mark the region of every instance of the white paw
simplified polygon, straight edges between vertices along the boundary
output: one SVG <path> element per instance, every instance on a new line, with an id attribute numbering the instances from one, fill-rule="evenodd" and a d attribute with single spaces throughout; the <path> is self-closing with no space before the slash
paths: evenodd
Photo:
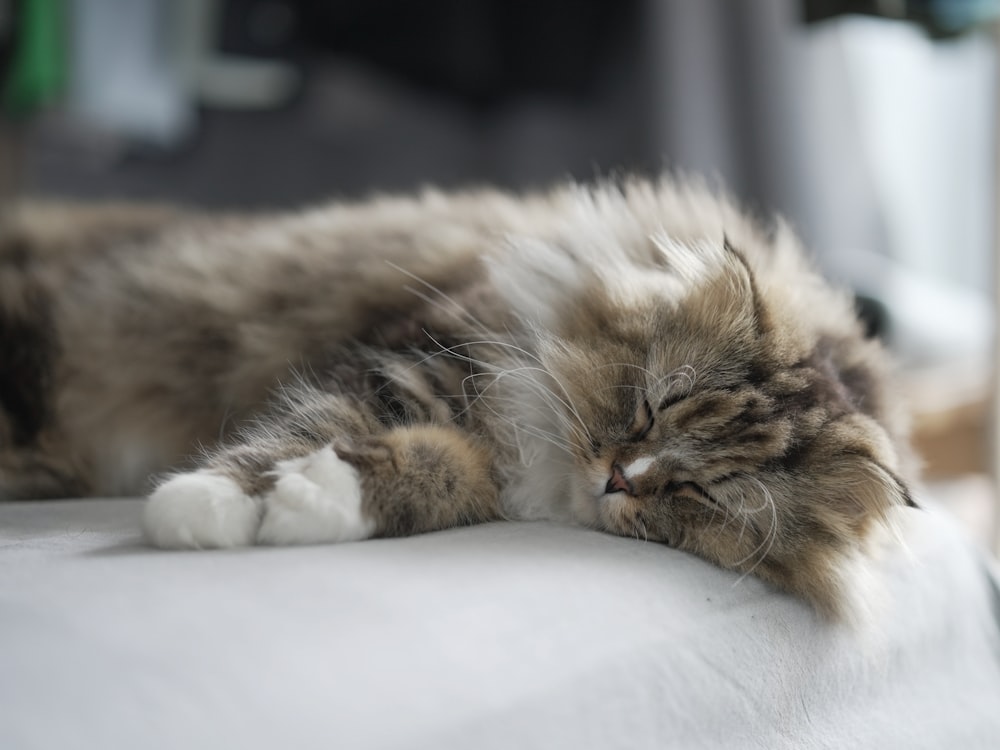
<path id="1" fill-rule="evenodd" d="M 246 495 L 234 481 L 218 473 L 206 469 L 195 472 L 177 475 L 158 487 L 151 495 L 145 507 L 143 526 L 147 539 L 156 546 L 163 548 L 219 548 L 241 546 L 253 544 L 259 521 L 258 501 Z"/>
<path id="2" fill-rule="evenodd" d="M 275 469 L 276 483 L 274 489 L 263 498 L 264 516 L 256 540 L 264 544 L 282 545 L 353 541 L 370 538 L 375 530 L 375 523 L 363 517 L 361 506 L 362 500 L 359 477 L 354 467 L 339 458 L 331 447 L 326 447 L 305 457 L 280 462 Z"/>

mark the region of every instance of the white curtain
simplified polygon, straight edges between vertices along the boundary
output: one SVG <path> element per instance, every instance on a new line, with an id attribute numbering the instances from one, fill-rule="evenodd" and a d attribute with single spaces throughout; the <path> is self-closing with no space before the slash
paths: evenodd
<path id="1" fill-rule="evenodd" d="M 985 32 L 946 41 L 932 41 L 914 24 L 855 16 L 808 26 L 802 23 L 797 0 L 756 0 L 734 3 L 723 0 L 648 0 L 648 45 L 652 71 L 654 145 L 669 166 L 720 176 L 741 198 L 765 213 L 775 209 L 788 217 L 828 270 L 889 306 L 893 340 L 904 356 L 916 362 L 987 355 L 992 330 L 988 294 L 991 281 L 993 112 L 996 83 L 994 50 Z"/>

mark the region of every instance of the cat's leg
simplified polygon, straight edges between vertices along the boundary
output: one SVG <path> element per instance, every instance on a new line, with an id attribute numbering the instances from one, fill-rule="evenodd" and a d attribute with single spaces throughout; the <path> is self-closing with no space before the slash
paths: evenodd
<path id="1" fill-rule="evenodd" d="M 378 438 L 326 445 L 303 457 L 279 462 L 274 473 L 275 487 L 262 497 L 262 521 L 256 537 L 259 544 L 287 544 L 348 541 L 379 536 L 403 536 L 499 518 L 498 493 L 489 455 L 464 433 L 447 426 L 419 425 L 394 428 Z"/>
<path id="2" fill-rule="evenodd" d="M 146 509 L 145 528 L 148 538 L 157 546 L 174 548 L 239 546 L 255 544 L 283 545 L 351 541 L 378 536 L 401 536 L 499 518 L 498 492 L 489 455 L 470 437 L 450 426 L 417 425 L 393 428 L 376 435 L 322 440 L 322 431 L 307 442 L 274 440 L 270 456 L 260 445 L 241 446 L 221 453 L 200 471 L 174 476 L 152 494 Z"/>
<path id="3" fill-rule="evenodd" d="M 263 499 L 275 488 L 279 464 L 304 457 L 346 435 L 365 435 L 377 428 L 377 423 L 365 417 L 357 402 L 305 385 L 284 391 L 284 397 L 251 428 L 240 434 L 234 442 L 207 455 L 197 470 L 168 476 L 154 491 L 147 502 L 143 523 L 147 539 L 157 546 L 168 548 L 209 548 L 243 546 L 256 543 L 265 508 Z"/>

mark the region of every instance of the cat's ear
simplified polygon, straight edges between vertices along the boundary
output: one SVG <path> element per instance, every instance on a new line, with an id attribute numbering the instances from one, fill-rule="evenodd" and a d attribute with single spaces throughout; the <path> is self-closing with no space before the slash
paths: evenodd
<path id="1" fill-rule="evenodd" d="M 798 497 L 797 510 L 805 518 L 812 516 L 819 528 L 825 528 L 843 541 L 861 541 L 874 528 L 880 525 L 892 527 L 897 519 L 896 508 L 917 507 L 909 488 L 899 474 L 899 457 L 893 440 L 875 420 L 855 411 L 827 423 L 816 437 L 789 457 L 785 468 L 786 476 L 795 483 L 794 495 Z"/>
<path id="2" fill-rule="evenodd" d="M 760 291 L 755 274 L 746 257 L 742 252 L 736 249 L 730 241 L 728 235 L 724 235 L 723 242 L 723 247 L 729 261 L 728 268 L 739 280 L 740 287 L 747 301 L 752 308 L 755 325 L 760 335 L 765 335 L 772 329 L 771 318 Z"/>
<path id="3" fill-rule="evenodd" d="M 681 308 L 692 327 L 705 330 L 705 336 L 744 346 L 756 346 L 771 329 L 771 316 L 761 293 L 753 270 L 745 256 L 724 237 L 722 242 L 679 243 L 662 236 L 654 236 L 654 241 L 662 253 L 667 270 L 680 280 L 683 288 Z"/>
<path id="4" fill-rule="evenodd" d="M 896 453 L 885 431 L 871 419 L 860 414 L 853 414 L 842 418 L 828 427 L 824 436 L 819 439 L 811 452 L 810 466 L 805 467 L 804 476 L 813 476 L 821 511 L 825 509 L 837 514 L 853 530 L 864 533 L 872 521 L 888 522 L 895 507 L 917 507 L 907 486 L 895 471 Z"/>
<path id="5" fill-rule="evenodd" d="M 684 290 L 695 289 L 718 277 L 720 270 L 726 270 L 726 251 L 715 242 L 704 239 L 682 242 L 675 239 L 663 231 L 652 233 L 650 239 L 658 253 L 660 262 L 665 270 L 680 283 Z"/>
<path id="6" fill-rule="evenodd" d="M 828 500 L 836 504 L 841 512 L 845 513 L 852 523 L 863 529 L 870 520 L 886 521 L 894 507 L 917 507 L 906 485 L 896 474 L 871 456 L 862 453 L 858 454 L 845 454 L 830 459 L 831 467 L 830 479 L 832 483 L 827 492 Z"/>

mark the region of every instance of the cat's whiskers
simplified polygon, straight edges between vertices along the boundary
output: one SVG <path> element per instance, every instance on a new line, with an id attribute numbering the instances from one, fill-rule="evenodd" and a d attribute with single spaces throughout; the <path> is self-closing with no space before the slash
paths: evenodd
<path id="1" fill-rule="evenodd" d="M 747 494 L 745 490 L 741 489 L 739 495 L 739 505 L 732 517 L 734 520 L 738 520 L 742 522 L 737 540 L 737 545 L 742 544 L 743 539 L 749 522 L 748 517 L 744 512 L 747 500 Z M 726 527 L 724 523 L 723 528 Z"/>
<path id="2" fill-rule="evenodd" d="M 444 291 L 413 273 L 390 261 L 385 261 L 389 266 L 420 284 L 450 304 L 452 308 L 447 308 L 438 300 L 408 285 L 403 288 L 428 304 L 445 313 L 471 323 L 477 332 L 491 338 L 463 342 L 460 346 L 464 347 L 483 346 L 495 346 L 512 350 L 525 357 L 542 365 L 544 364 L 538 355 L 520 346 L 496 337 L 490 328 Z M 479 366 L 486 370 L 495 369 L 491 364 L 467 354 L 460 354 L 455 347 L 447 347 L 433 337 L 428 331 L 424 330 L 425 335 L 441 349 L 437 352 L 430 354 L 412 365 L 415 368 L 438 356 L 445 354 Z M 581 421 L 581 426 L 586 430 L 578 411 L 566 400 L 546 389 L 549 395 L 557 399 Z M 543 368 L 537 368 L 541 371 L 558 382 L 554 375 Z M 544 386 L 542 383 L 527 381 L 532 385 Z M 543 392 L 536 390 L 539 395 L 546 396 Z M 497 374 L 505 372 L 501 370 Z"/>
<path id="3" fill-rule="evenodd" d="M 659 378 L 649 390 L 658 390 L 664 381 L 670 381 L 676 379 L 683 379 L 687 381 L 686 386 L 686 393 L 691 394 L 697 381 L 697 372 L 693 366 L 686 364 Z"/>
<path id="4" fill-rule="evenodd" d="M 721 542 L 726 528 L 731 520 L 740 522 L 740 528 L 736 540 L 736 546 L 741 545 L 748 526 L 752 526 L 749 517 L 745 512 L 747 501 L 747 495 L 746 491 L 741 489 L 738 494 L 737 502 L 734 508 L 726 508 L 725 518 L 720 526 L 714 527 L 715 532 L 713 536 L 715 544 Z M 715 517 L 713 512 L 712 520 Z M 747 558 L 739 562 L 744 562 Z"/>
<path id="5" fill-rule="evenodd" d="M 475 401 L 479 402 L 495 416 L 518 431 L 543 439 L 568 454 L 573 454 L 574 445 L 566 439 L 564 435 L 544 430 L 540 427 L 516 422 L 506 414 L 497 411 L 489 402 L 500 403 L 510 403 L 516 406 L 522 405 L 521 401 L 512 397 L 506 397 L 494 395 L 487 395 L 487 391 L 495 384 L 499 377 L 490 375 L 494 380 L 484 388 L 480 389 L 477 384 L 472 385 L 476 393 Z M 483 373 L 467 376 L 464 382 L 488 375 Z M 576 430 L 575 426 L 566 424 L 563 416 L 556 412 L 568 430 Z"/>
<path id="6" fill-rule="evenodd" d="M 648 542 L 648 533 L 644 520 L 637 514 L 632 518 L 633 535 L 638 541 L 640 532 L 642 535 L 642 541 Z"/>
<path id="7" fill-rule="evenodd" d="M 707 525 L 714 530 L 714 541 L 717 543 L 721 540 L 730 521 L 742 518 L 740 512 L 745 502 L 745 495 L 741 491 L 739 507 L 734 510 L 727 505 L 717 504 L 712 504 L 712 514 Z M 720 511 L 724 514 L 722 524 L 718 526 L 713 525 L 717 515 Z M 741 530 L 738 542 L 742 539 L 742 535 L 746 523 Z"/>
<path id="8" fill-rule="evenodd" d="M 646 386 L 642 385 L 622 384 L 615 386 L 607 386 L 604 390 L 615 388 L 632 388 L 642 393 L 648 402 L 658 401 L 657 395 L 663 387 L 664 382 L 668 382 L 666 390 L 671 390 L 669 381 L 682 379 L 686 381 L 685 392 L 690 394 L 697 380 L 697 371 L 690 365 L 686 364 L 663 376 L 657 377 L 654 372 L 643 366 L 625 362 L 611 362 L 596 369 L 622 368 L 620 367 L 636 369 L 646 375 L 653 381 L 651 385 Z"/>
<path id="9" fill-rule="evenodd" d="M 557 404 L 562 406 L 565 412 L 561 409 L 553 408 L 554 412 L 562 416 L 566 411 L 577 420 L 579 426 L 585 433 L 589 441 L 591 436 L 585 422 L 576 407 L 570 400 L 568 390 L 554 374 L 543 366 L 523 365 L 519 367 L 501 370 L 501 374 L 513 374 L 539 373 L 552 379 L 562 391 L 565 397 L 559 395 L 539 379 L 530 377 L 526 378 L 520 381 L 535 389 L 536 393 L 545 399 L 550 408 Z M 526 353 L 522 348 L 510 345 L 515 350 Z M 537 361 L 542 362 L 536 356 Z"/>
<path id="10" fill-rule="evenodd" d="M 482 334 L 492 334 L 490 328 L 444 291 L 415 274 L 390 261 L 385 261 L 389 266 L 426 288 L 451 305 L 449 309 L 429 295 L 407 285 L 404 289 L 437 309 L 471 323 Z M 556 399 L 579 420 L 580 426 L 587 434 L 587 439 L 590 439 L 589 432 L 578 411 L 568 400 L 568 393 L 555 375 L 544 368 L 544 363 L 538 355 L 518 345 L 495 338 L 463 342 L 462 347 L 483 346 L 496 346 L 512 350 L 543 366 L 536 369 L 554 380 L 567 395 L 566 400 L 560 397 L 538 381 L 527 380 L 529 385 L 536 385 L 546 390 L 536 389 L 536 393 L 545 399 L 551 407 L 551 398 Z M 483 367 L 488 370 L 492 367 L 486 362 L 467 355 L 459 354 L 454 347 L 446 347 L 425 330 L 424 332 L 432 342 L 440 347 L 440 351 L 429 355 L 413 365 L 418 366 L 441 354 L 446 354 Z M 561 415 L 561 411 L 555 408 L 553 411 Z M 511 371 L 500 371 L 497 375 Z"/>
<path id="11" fill-rule="evenodd" d="M 743 558 L 735 563 L 736 566 L 742 565 L 757 555 L 757 559 L 737 580 L 737 584 L 754 571 L 767 557 L 777 537 L 778 529 L 778 519 L 777 508 L 772 495 L 766 485 L 757 478 L 751 476 L 746 478 L 753 482 L 760 488 L 762 497 L 764 501 L 759 507 L 750 509 L 749 513 L 755 513 L 765 510 L 770 510 L 770 525 L 759 545 Z"/>
<path id="12" fill-rule="evenodd" d="M 572 401 L 569 390 L 553 370 L 546 366 L 545 360 L 541 356 L 526 351 L 519 347 L 515 347 L 532 358 L 540 365 L 539 371 L 556 383 L 566 398 L 560 398 L 558 394 L 552 393 L 577 420 L 580 428 L 584 431 L 588 443 L 592 442 L 593 438 L 585 421 Z M 539 331 L 537 326 L 527 323 L 527 327 L 538 342 L 546 338 L 546 334 Z"/>
<path id="13" fill-rule="evenodd" d="M 455 310 L 448 310 L 425 294 L 420 292 L 409 286 L 403 288 L 422 300 L 433 305 L 438 309 L 469 321 L 483 332 L 488 332 L 489 328 L 466 308 L 442 290 L 421 277 L 391 261 L 383 261 L 390 267 L 418 283 L 452 305 Z"/>
<path id="14" fill-rule="evenodd" d="M 487 391 L 497 384 L 506 373 L 504 370 L 499 373 L 474 373 L 463 379 L 463 383 L 470 382 L 476 394 L 476 401 L 479 402 L 495 416 L 518 431 L 543 440 L 563 451 L 572 454 L 572 446 L 566 442 L 563 436 L 542 429 L 533 425 L 521 424 L 512 419 L 507 415 L 496 410 L 490 402 L 509 401 L 516 404 L 521 403 L 512 397 L 507 397 L 490 395 L 486 397 Z M 493 379 L 481 390 L 476 382 L 477 377 L 489 376 Z"/>
<path id="15" fill-rule="evenodd" d="M 693 391 L 697 378 L 697 371 L 690 365 L 686 364 L 673 371 L 657 379 L 648 389 L 650 401 L 654 400 L 651 395 L 660 392 L 668 393 L 673 390 L 673 381 L 685 380 L 686 384 L 683 388 L 685 397 Z M 667 385 L 663 386 L 666 381 Z"/>
<path id="16" fill-rule="evenodd" d="M 723 517 L 722 525 L 717 529 L 717 535 L 723 532 L 731 519 L 735 517 L 733 513 L 725 506 L 720 503 L 715 502 L 711 504 L 712 513 L 709 521 L 709 525 L 713 525 L 716 519 L 717 514 L 722 513 Z"/>
<path id="17" fill-rule="evenodd" d="M 487 371 L 482 373 L 471 373 L 463 382 L 482 376 L 493 376 L 492 385 L 503 377 L 511 375 L 524 375 L 530 373 L 539 373 L 549 378 L 558 385 L 566 396 L 565 398 L 554 391 L 538 378 L 530 377 L 519 377 L 519 382 L 531 388 L 550 408 L 552 412 L 562 418 L 567 413 L 573 416 L 577 421 L 579 429 L 583 431 L 589 441 L 591 437 L 589 430 L 579 412 L 569 399 L 568 391 L 558 378 L 546 368 L 540 366 L 526 365 L 505 369 L 463 353 L 458 352 L 455 347 L 449 347 L 437 340 L 429 333 L 425 331 L 427 337 L 441 349 L 432 356 L 445 354 L 481 367 Z M 479 340 L 463 343 L 462 347 L 483 346 L 492 345 L 511 349 L 541 362 L 539 358 L 521 347 L 511 343 L 495 340 Z M 477 387 L 477 399 L 482 397 L 486 390 L 479 391 Z"/>
<path id="18" fill-rule="evenodd" d="M 642 533 L 642 541 L 647 542 L 649 541 L 649 532 L 646 528 L 646 523 L 638 513 L 632 515 L 632 526 L 635 538 L 639 539 L 639 533 Z"/>
<path id="19" fill-rule="evenodd" d="M 390 261 L 384 261 L 391 267 L 430 290 L 451 305 L 453 309 L 447 308 L 429 295 L 408 285 L 403 288 L 423 301 L 448 314 L 472 323 L 474 330 L 481 335 L 495 337 L 495 332 L 444 291 L 413 273 Z M 541 358 L 536 354 L 513 343 L 496 338 L 485 340 L 464 342 L 461 346 L 492 345 L 511 349 L 543 365 Z M 429 339 L 440 347 L 441 351 L 433 353 L 413 366 L 417 366 L 440 354 L 447 353 L 457 357 L 462 357 L 451 347 L 445 347 L 425 330 L 424 331 Z M 486 362 L 469 357 L 469 361 L 473 361 L 481 365 L 486 365 Z"/>

